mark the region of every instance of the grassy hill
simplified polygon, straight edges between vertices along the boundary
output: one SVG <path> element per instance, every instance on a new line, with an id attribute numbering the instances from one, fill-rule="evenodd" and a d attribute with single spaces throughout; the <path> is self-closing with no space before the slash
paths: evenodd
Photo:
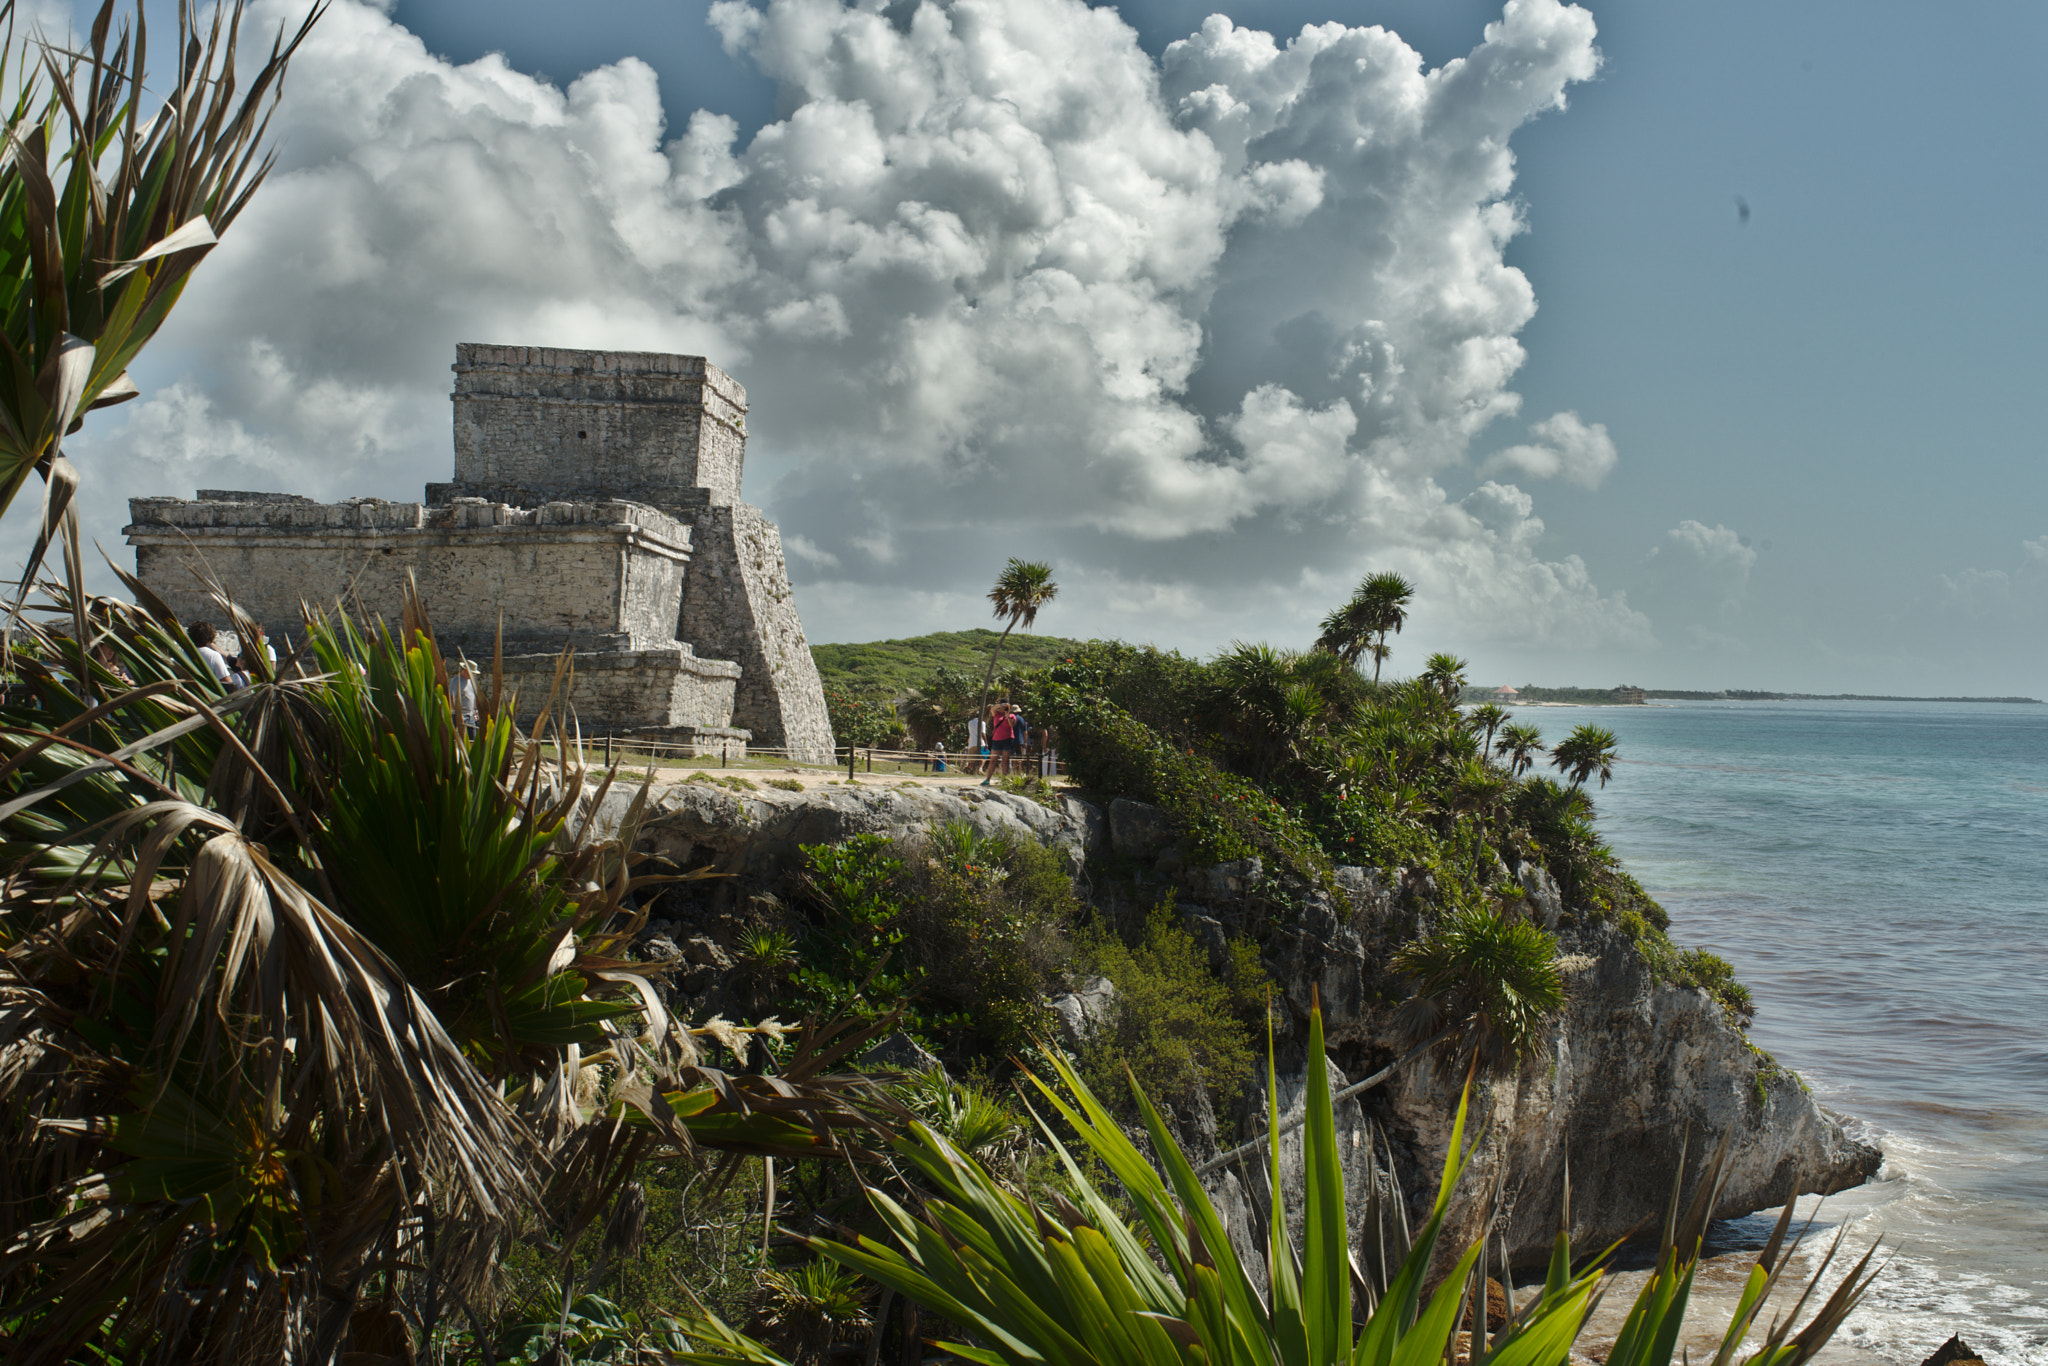
<path id="1" fill-rule="evenodd" d="M 939 664 L 978 676 L 987 666 L 990 650 L 1001 633 L 993 630 L 973 629 L 964 631 L 936 633 L 914 638 L 874 642 L 814 645 L 811 650 L 824 685 L 900 697 L 922 684 Z M 1043 667 L 1077 648 L 1082 642 L 1060 637 L 1032 634 L 1021 630 L 1013 632 L 1003 648 L 1000 664 L 1003 670 Z"/>

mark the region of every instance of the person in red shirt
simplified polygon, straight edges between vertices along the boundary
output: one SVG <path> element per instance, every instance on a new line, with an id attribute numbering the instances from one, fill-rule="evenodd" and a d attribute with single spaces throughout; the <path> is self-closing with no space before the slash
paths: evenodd
<path id="1" fill-rule="evenodd" d="M 996 704 L 993 723 L 991 728 L 993 757 L 992 764 L 1001 766 L 996 770 L 1006 777 L 1010 773 L 1012 760 L 1019 750 L 1015 721 L 1015 708 L 1006 702 Z M 985 778 L 983 785 L 988 785 L 990 779 Z"/>

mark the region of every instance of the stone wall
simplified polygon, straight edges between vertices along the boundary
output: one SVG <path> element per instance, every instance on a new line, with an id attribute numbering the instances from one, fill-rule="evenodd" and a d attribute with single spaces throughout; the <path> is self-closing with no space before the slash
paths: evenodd
<path id="1" fill-rule="evenodd" d="M 327 505 L 298 500 L 235 502 L 134 499 L 127 536 L 136 549 L 138 573 L 185 621 L 219 616 L 197 570 L 210 570 L 240 606 L 273 632 L 299 635 L 302 603 L 329 609 L 342 598 L 366 613 L 394 621 L 401 610 L 406 577 L 413 574 L 444 644 L 477 655 L 491 651 L 503 616 L 507 638 L 523 651 L 581 648 L 639 649 L 674 646 L 675 605 L 690 557 L 691 528 L 643 506 L 618 501 L 588 504 L 557 502 L 529 510 L 471 501 L 442 508 L 367 500 Z"/>
<path id="2" fill-rule="evenodd" d="M 778 530 L 756 507 L 736 504 L 701 509 L 693 532 L 694 562 L 684 587 L 677 637 L 691 642 L 701 654 L 738 661 L 743 672 L 734 704 L 733 724 L 750 730 L 756 747 L 786 747 L 799 762 L 830 762 L 834 743 L 818 674 L 794 603 Z"/>
<path id="3" fill-rule="evenodd" d="M 746 400 L 743 387 L 703 357 L 466 344 L 458 344 L 453 402 L 456 491 L 524 503 L 530 494 L 626 497 L 661 508 L 683 490 L 707 488 L 715 501 L 730 502 L 739 496 L 744 461 Z"/>
<path id="4" fill-rule="evenodd" d="M 745 756 L 747 734 L 728 725 L 741 667 L 730 662 L 696 657 L 688 646 L 673 643 L 663 648 L 574 654 L 567 701 L 585 734 L 632 732 L 689 732 L 720 739 L 730 738 L 733 756 Z M 529 723 L 552 695 L 559 655 L 548 654 L 507 656 L 502 669 L 506 687 L 517 691 L 517 715 Z M 488 676 L 490 660 L 479 661 Z"/>

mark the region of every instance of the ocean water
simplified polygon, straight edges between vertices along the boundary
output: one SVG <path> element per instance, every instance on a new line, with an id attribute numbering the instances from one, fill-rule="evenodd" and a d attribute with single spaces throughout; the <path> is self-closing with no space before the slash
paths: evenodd
<path id="1" fill-rule="evenodd" d="M 1614 731 L 1623 760 L 1606 790 L 1594 793 L 1603 834 L 1670 915 L 1672 936 L 1729 958 L 1757 1000 L 1752 1039 L 1802 1075 L 1822 1105 L 1855 1118 L 1852 1131 L 1882 1147 L 1887 1159 L 1876 1182 L 1818 1203 L 1823 1226 L 1846 1226 L 1858 1247 L 1880 1233 L 1894 1260 L 1838 1341 L 1871 1357 L 1912 1366 L 1955 1331 L 1994 1363 L 2048 1363 L 2048 705 L 1704 702 L 1609 708 L 1518 708 L 1553 741 L 1586 720 Z"/>

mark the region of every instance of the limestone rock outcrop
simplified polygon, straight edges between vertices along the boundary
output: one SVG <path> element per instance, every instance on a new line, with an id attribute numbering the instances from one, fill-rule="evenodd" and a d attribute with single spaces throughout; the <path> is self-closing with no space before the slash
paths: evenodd
<path id="1" fill-rule="evenodd" d="M 1781 1204 L 1796 1193 L 1833 1193 L 1871 1177 L 1882 1159 L 1815 1104 L 1793 1075 L 1765 1061 L 1706 994 L 1659 981 L 1623 933 L 1568 911 L 1547 875 L 1528 867 L 1518 873 L 1532 917 L 1556 924 L 1568 1001 L 1535 1057 L 1476 1091 L 1472 1128 L 1491 1132 L 1468 1172 L 1474 1190 L 1505 1174 L 1505 1244 L 1516 1261 L 1541 1260 L 1554 1235 L 1567 1158 L 1570 1162 L 1574 1246 L 1585 1251 L 1655 1225 L 1683 1161 L 1688 1179 L 1724 1134 L 1732 1136 L 1731 1172 L 1717 1214 L 1725 1218 Z M 682 868 L 707 865 L 731 876 L 721 896 L 736 899 L 772 887 L 798 865 L 800 846 L 869 833 L 916 837 L 940 822 L 965 821 L 982 834 L 1011 833 L 1062 849 L 1078 873 L 1091 855 L 1120 852 L 1117 877 L 1091 889 L 1096 898 L 1176 889 L 1185 924 L 1214 955 L 1234 936 L 1256 938 L 1283 1003 L 1280 1045 L 1282 1109 L 1302 1107 L 1302 1050 L 1311 1000 L 1323 1007 L 1335 1088 L 1383 1067 L 1407 1050 L 1393 1014 L 1408 988 L 1386 968 L 1391 952 L 1437 914 L 1432 880 L 1414 870 L 1336 869 L 1336 895 L 1321 890 L 1275 898 L 1256 859 L 1214 868 L 1184 868 L 1176 843 L 1160 843 L 1165 814 L 1121 800 L 1108 812 L 1069 797 L 1054 809 L 1012 794 L 919 788 L 831 787 L 803 792 L 737 792 L 699 781 L 658 790 L 640 844 Z M 1366 1190 L 1402 1191 L 1413 1221 L 1424 1215 L 1447 1145 L 1457 1077 L 1413 1065 L 1338 1109 L 1338 1129 L 1357 1220 L 1363 1220 Z M 1268 1196 L 1258 1164 L 1218 1172 L 1211 1188 L 1246 1250 L 1263 1240 Z M 1263 1131 L 1264 1097 L 1257 1082 L 1235 1114 L 1182 1116 L 1182 1129 L 1197 1159 Z M 1068 1031 L 1077 1038 L 1109 993 L 1100 982 L 1072 981 Z M 1299 1183 L 1300 1137 L 1283 1139 L 1283 1184 Z M 1149 847 L 1156 862 L 1132 889 L 1129 862 Z M 1475 1230 L 1453 1224 L 1450 1242 L 1463 1246 Z"/>
<path id="2" fill-rule="evenodd" d="M 1582 1252 L 1657 1226 L 1682 1163 L 1688 1185 L 1724 1134 L 1732 1137 L 1728 1180 L 1715 1214 L 1724 1219 L 1776 1206 L 1798 1194 L 1833 1194 L 1875 1176 L 1883 1157 L 1814 1103 L 1794 1075 L 1762 1059 L 1705 993 L 1657 981 L 1626 936 L 1602 924 L 1566 925 L 1558 934 L 1568 999 L 1537 1053 L 1511 1074 L 1477 1086 L 1469 1125 L 1490 1137 L 1476 1152 L 1465 1179 L 1477 1190 L 1505 1176 L 1502 1239 L 1512 1260 L 1531 1263 L 1545 1257 L 1556 1232 L 1567 1164 L 1571 1175 L 1572 1244 Z M 1393 1024 L 1388 988 L 1374 960 L 1381 927 L 1362 918 L 1292 942 L 1282 969 L 1297 1025 L 1305 1021 L 1304 983 L 1321 991 L 1333 1060 L 1332 1087 L 1336 1090 L 1400 1057 L 1407 1043 Z M 1343 1147 L 1349 1181 L 1360 1188 L 1372 1179 L 1371 1133 L 1394 1152 L 1394 1168 L 1411 1206 L 1432 1188 L 1449 1143 L 1453 1095 L 1463 1076 L 1411 1064 L 1380 1086 L 1338 1106 L 1338 1131 L 1360 1135 Z M 1455 1247 L 1470 1242 L 1476 1209 L 1460 1205 L 1446 1231 Z M 1266 1219 L 1262 1176 L 1251 1173 L 1246 1194 L 1257 1221 Z M 1299 1171 L 1299 1135 L 1283 1141 L 1283 1183 Z M 1281 1079 L 1283 1108 L 1301 1108 L 1299 1071 Z"/>
<path id="3" fill-rule="evenodd" d="M 921 836 L 940 824 L 965 823 L 982 836 L 1005 834 L 1029 838 L 1064 851 L 1077 874 L 1090 850 L 1091 826 L 1085 804 L 1068 798 L 1060 810 L 1005 792 L 914 787 L 830 786 L 794 792 L 771 788 L 747 792 L 701 781 L 670 784 L 654 789 L 642 828 L 641 847 L 682 869 L 706 867 L 728 876 L 736 893 L 770 886 L 800 865 L 802 845 L 838 843 L 857 835 L 878 834 L 894 840 Z M 614 791 L 598 821 L 615 821 L 624 809 L 627 795 Z"/>

